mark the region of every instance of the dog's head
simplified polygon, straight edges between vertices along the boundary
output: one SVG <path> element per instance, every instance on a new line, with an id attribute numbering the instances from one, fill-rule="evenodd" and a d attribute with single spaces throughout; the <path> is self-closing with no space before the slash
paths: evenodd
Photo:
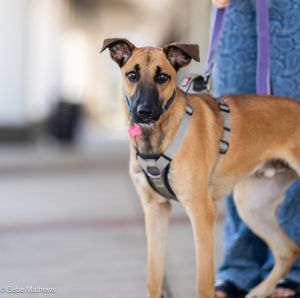
<path id="1" fill-rule="evenodd" d="M 192 59 L 200 62 L 198 45 L 192 44 L 174 43 L 170 44 L 163 48 L 144 47 L 140 48 L 135 47 L 132 43 L 125 39 L 114 38 L 112 39 L 105 39 L 102 47 L 101 52 L 108 48 L 110 52 L 111 57 L 120 67 L 122 75 L 124 88 L 124 95 L 127 99 L 132 122 L 144 124 L 151 124 L 159 119 L 166 107 L 167 102 L 175 95 L 176 81 L 176 73 L 180 68 L 189 64 Z"/>

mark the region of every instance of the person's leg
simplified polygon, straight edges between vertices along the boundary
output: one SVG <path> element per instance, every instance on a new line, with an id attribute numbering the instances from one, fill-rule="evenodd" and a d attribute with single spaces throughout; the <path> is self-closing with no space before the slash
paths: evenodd
<path id="1" fill-rule="evenodd" d="M 252 5 L 255 1 L 248 1 L 232 0 L 225 19 L 223 34 L 217 56 L 213 76 L 214 96 L 220 96 L 228 94 L 255 93 L 256 59 L 256 24 L 255 15 Z M 285 95 L 300 99 L 300 64 L 296 62 L 300 48 L 299 27 L 300 21 L 299 17 L 293 17 L 300 8 L 296 0 L 272 0 L 271 4 L 270 19 L 271 49 L 271 73 L 273 95 Z M 243 289 L 248 290 L 259 282 L 261 277 L 257 276 L 261 271 L 267 249 L 263 242 L 253 235 L 240 219 L 236 213 L 233 203 L 229 198 L 227 220 L 224 239 L 225 249 L 225 255 L 223 263 L 217 273 L 217 278 L 232 281 L 237 286 Z M 298 260 L 288 275 L 290 279 L 300 278 Z M 271 258 L 265 268 L 269 270 L 274 265 Z M 279 16 L 284 12 L 292 15 L 283 18 Z M 286 33 L 291 33 L 293 37 L 287 37 Z M 295 229 L 293 233 L 297 233 Z"/>
<path id="2" fill-rule="evenodd" d="M 300 22 L 300 4 L 299 0 L 274 0 L 269 1 L 270 9 L 269 17 L 270 19 L 270 51 L 271 73 L 271 84 L 272 94 L 294 98 L 300 101 Z"/>
<path id="3" fill-rule="evenodd" d="M 257 41 L 256 32 L 255 13 L 252 0 L 231 0 L 230 5 L 227 9 L 224 21 L 222 34 L 213 71 L 213 94 L 217 97 L 228 94 L 256 94 L 256 45 Z M 226 198 L 227 211 L 224 238 L 224 260 L 222 265 L 216 274 L 217 284 L 218 286 L 218 280 L 229 281 L 239 288 L 244 290 L 248 290 L 260 281 L 260 270 L 261 266 L 264 262 L 266 253 L 266 246 L 257 237 L 252 234 L 246 226 L 240 219 L 235 209 L 232 197 Z M 223 297 L 221 291 L 216 291 L 217 297 Z"/>
<path id="4" fill-rule="evenodd" d="M 226 197 L 226 221 L 224 233 L 224 260 L 216 275 L 216 280 L 223 280 L 232 282 L 239 288 L 246 291 L 251 289 L 261 281 L 261 269 L 265 261 L 267 253 L 267 248 L 263 241 L 254 235 L 246 226 L 237 213 L 232 196 Z"/>
<path id="5" fill-rule="evenodd" d="M 273 94 L 278 95 L 287 96 L 300 101 L 300 48 L 300 20 L 299 16 L 300 10 L 299 0 L 272 0 L 270 3 L 270 42 L 271 78 L 271 85 Z M 296 182 L 288 191 L 286 197 L 281 206 L 278 213 L 280 224 L 293 241 L 300 245 L 300 182 Z M 300 285 L 300 259 L 298 259 L 286 277 L 288 279 Z M 273 265 L 273 256 L 270 254 L 264 268 L 264 277 Z M 277 298 L 276 293 L 277 289 L 274 293 Z M 278 293 L 283 296 L 282 292 Z"/>

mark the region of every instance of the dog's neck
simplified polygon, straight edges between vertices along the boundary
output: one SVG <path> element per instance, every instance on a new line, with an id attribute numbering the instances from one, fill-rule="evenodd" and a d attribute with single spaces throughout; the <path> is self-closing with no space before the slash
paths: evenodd
<path id="1" fill-rule="evenodd" d="M 141 127 L 142 131 L 142 135 L 135 140 L 135 146 L 139 153 L 143 155 L 157 155 L 162 153 L 162 146 L 165 138 L 166 132 L 167 127 L 164 127 L 164 123 L 168 123 L 169 121 L 170 115 L 164 115 L 164 117 L 149 127 L 145 127 L 143 126 Z"/>
<path id="2" fill-rule="evenodd" d="M 181 120 L 185 112 L 185 107 L 186 103 L 184 98 L 179 97 L 175 99 L 176 105 L 174 101 L 168 110 L 163 113 L 158 121 L 156 121 L 153 125 L 148 127 L 144 126 L 141 126 L 142 131 L 142 135 L 132 140 L 132 145 L 137 149 L 140 154 L 145 155 L 159 155 L 163 153 L 172 140 L 178 127 Z"/>

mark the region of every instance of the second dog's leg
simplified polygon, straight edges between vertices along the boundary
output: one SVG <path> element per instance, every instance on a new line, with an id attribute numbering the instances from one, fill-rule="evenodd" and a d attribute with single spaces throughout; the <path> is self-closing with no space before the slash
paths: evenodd
<path id="1" fill-rule="evenodd" d="M 214 226 L 216 213 L 214 201 L 207 195 L 203 197 L 196 197 L 192 199 L 183 200 L 182 203 L 186 210 L 191 222 L 193 231 L 195 246 L 196 260 L 197 272 L 196 289 L 198 298 L 214 298 L 214 257 L 213 253 L 214 249 Z"/>
<path id="2" fill-rule="evenodd" d="M 267 244 L 271 250 L 274 257 L 275 264 L 271 272 L 266 279 L 249 293 L 247 297 L 256 298 L 264 298 L 269 296 L 277 283 L 289 270 L 299 253 L 299 249 L 287 236 L 282 230 L 277 221 L 276 211 L 278 206 L 282 199 L 284 192 L 293 180 L 293 176 L 279 175 L 273 179 L 267 178 L 257 178 L 253 177 L 246 180 L 238 185 L 234 193 L 234 198 L 239 214 L 253 232 L 263 239 Z"/>

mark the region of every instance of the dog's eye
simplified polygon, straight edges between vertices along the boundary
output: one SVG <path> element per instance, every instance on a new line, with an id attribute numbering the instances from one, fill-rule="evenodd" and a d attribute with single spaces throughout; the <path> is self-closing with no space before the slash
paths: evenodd
<path id="1" fill-rule="evenodd" d="M 127 75 L 127 79 L 128 77 L 129 81 L 133 82 L 137 81 L 137 74 L 134 72 L 129 72 Z"/>
<path id="2" fill-rule="evenodd" d="M 158 82 L 162 84 L 167 82 L 169 80 L 169 76 L 166 74 L 162 73 L 160 74 L 159 74 L 158 78 Z"/>

